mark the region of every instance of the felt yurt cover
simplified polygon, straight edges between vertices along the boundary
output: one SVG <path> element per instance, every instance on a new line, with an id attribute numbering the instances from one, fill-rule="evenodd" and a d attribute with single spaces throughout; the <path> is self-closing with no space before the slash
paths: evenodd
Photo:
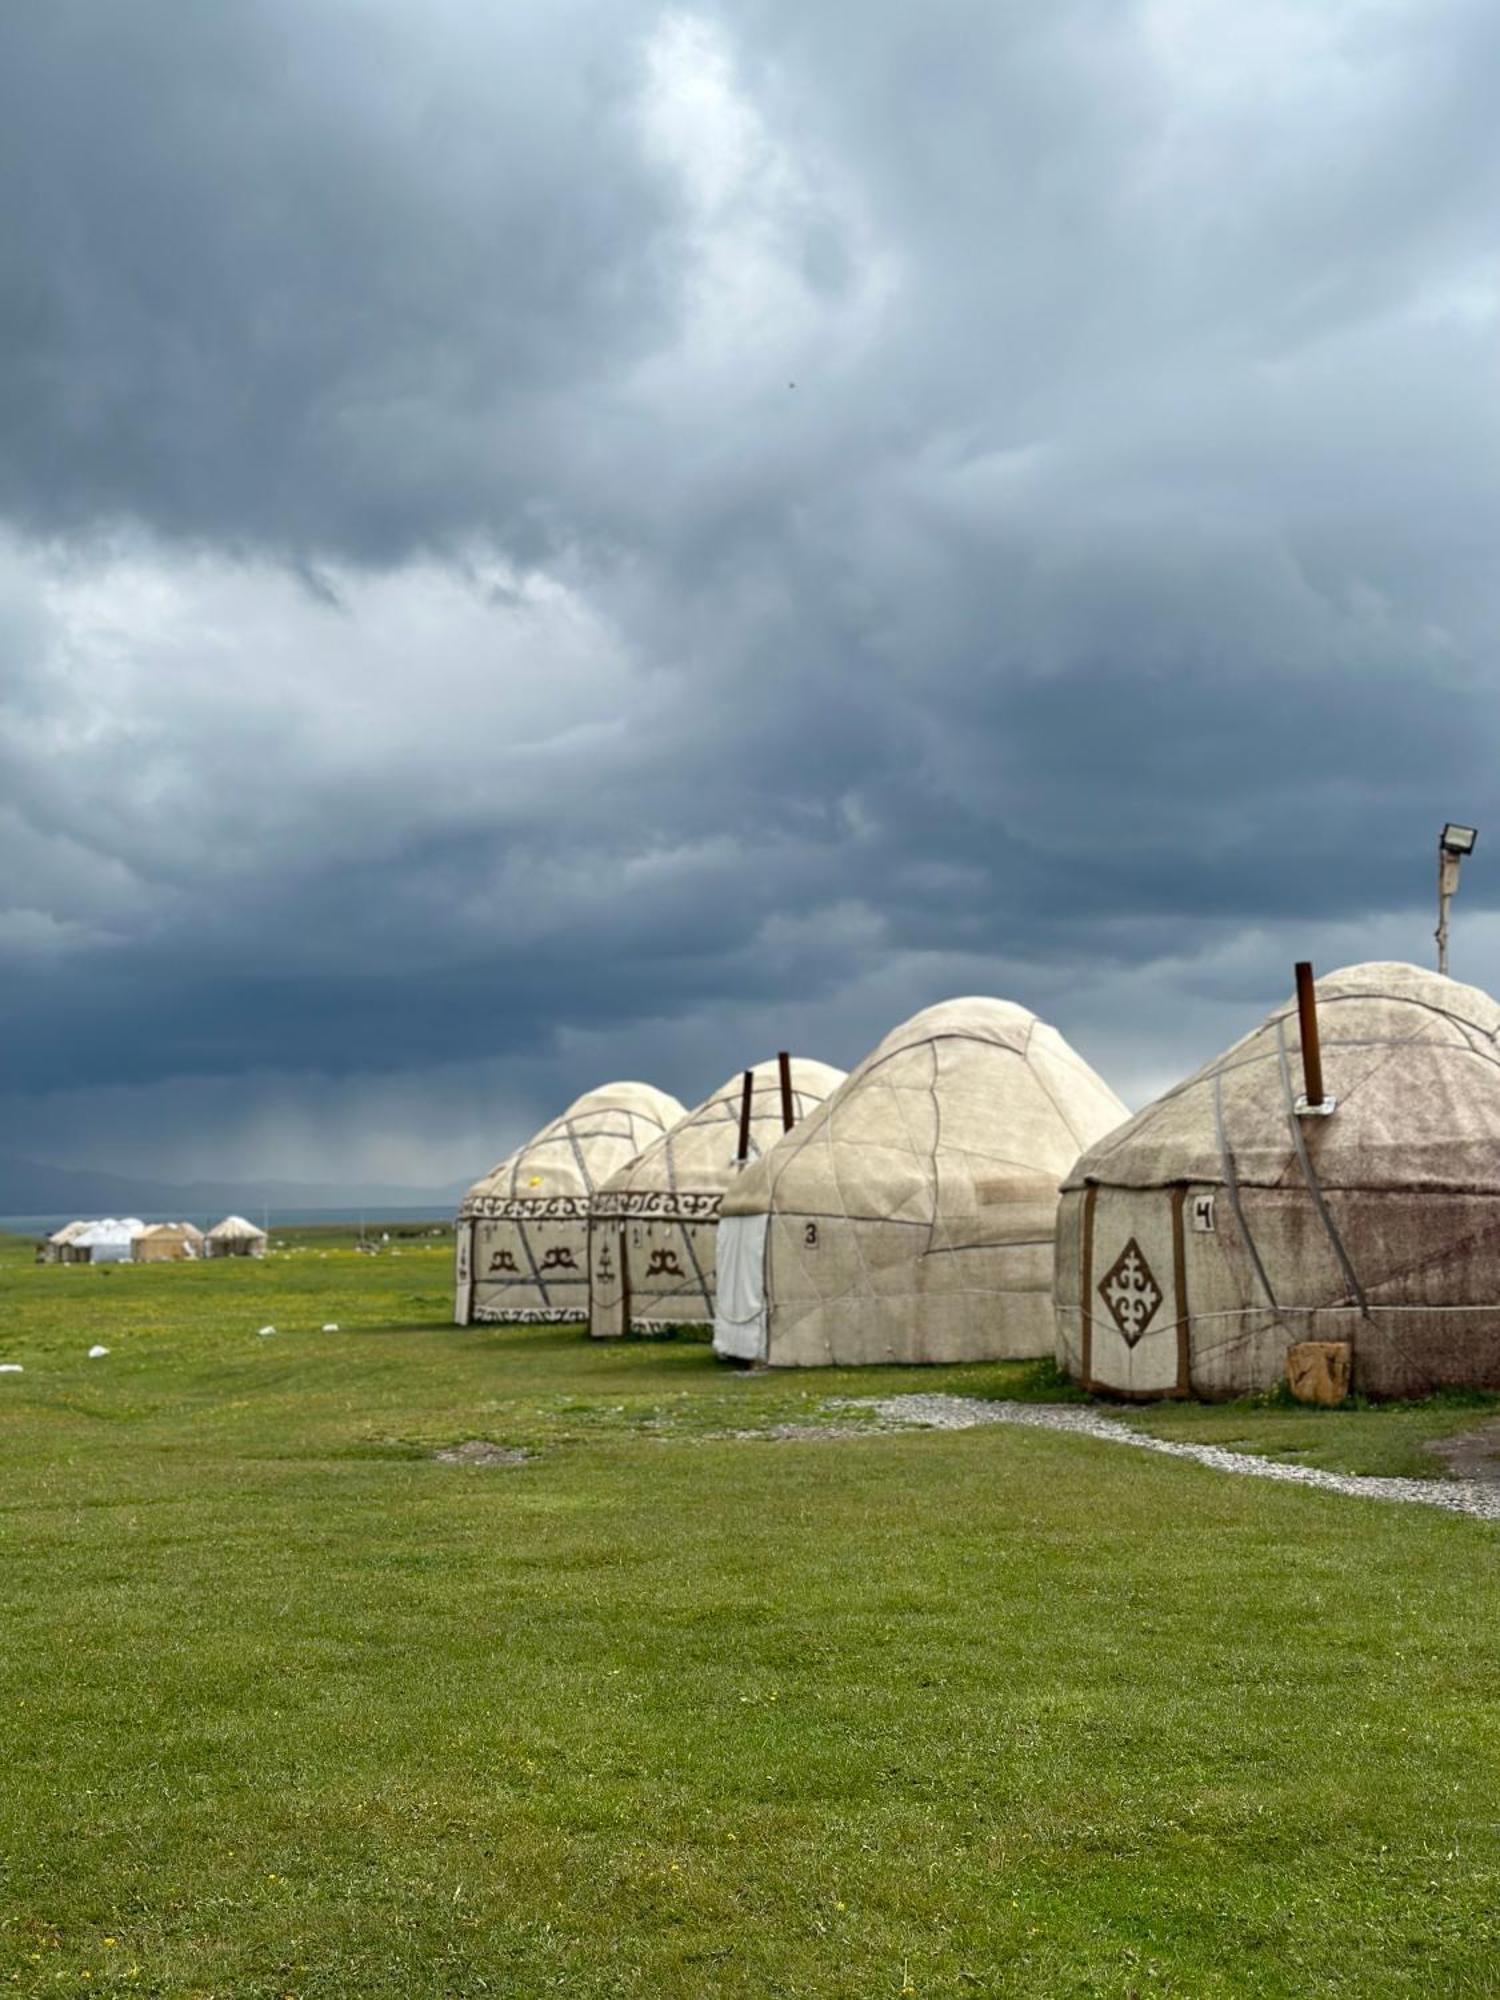
<path id="1" fill-rule="evenodd" d="M 685 1114 L 674 1097 L 642 1082 L 610 1083 L 583 1095 L 570 1108 L 473 1186 L 460 1208 L 457 1227 L 455 1320 L 460 1325 L 480 1321 L 561 1322 L 588 1318 L 588 1211 L 594 1191 Z"/>
<path id="2" fill-rule="evenodd" d="M 209 1229 L 204 1240 L 205 1253 L 210 1256 L 239 1255 L 259 1256 L 263 1254 L 268 1240 L 266 1231 L 241 1216 L 228 1215 Z"/>
<path id="3" fill-rule="evenodd" d="M 1079 1152 L 1126 1116 L 1124 1105 L 1057 1032 L 1020 1006 L 997 999 L 965 997 L 929 1008 L 892 1032 L 825 1102 L 726 1191 L 720 1224 L 714 1349 L 724 1356 L 783 1365 L 958 1361 L 1050 1353 L 1052 1240 L 1059 1184 Z"/>
<path id="4" fill-rule="evenodd" d="M 79 1235 L 89 1226 L 84 1219 L 74 1219 L 49 1235 L 46 1240 L 45 1259 L 50 1262 L 64 1261 Z"/>
<path id="5" fill-rule="evenodd" d="M 1243 1040 L 1086 1152 L 1068 1178 L 1057 1237 L 1057 1333 L 1059 1362 L 1084 1385 L 1131 1397 L 1228 1396 L 1265 1390 L 1283 1381 L 1288 1347 L 1308 1340 L 1349 1343 L 1354 1389 L 1375 1396 L 1412 1395 L 1447 1383 L 1500 1388 L 1500 1010 L 1486 993 L 1409 965 L 1371 962 L 1326 975 L 1315 988 L 1324 1088 L 1334 1107 L 1322 1116 L 1297 1108 L 1304 1092 L 1298 1012 L 1290 1000 Z"/>
<path id="6" fill-rule="evenodd" d="M 784 1136 L 786 1110 L 796 1125 L 843 1081 L 843 1072 L 815 1060 L 789 1059 L 790 1104 L 784 1107 L 779 1058 L 760 1063 L 752 1070 L 746 1161 L 739 1159 L 745 1072 L 738 1073 L 601 1187 L 590 1207 L 590 1331 L 597 1337 L 621 1335 L 630 1327 L 646 1330 L 680 1324 L 713 1324 L 717 1233 L 723 1192 L 743 1170 Z"/>
<path id="7" fill-rule="evenodd" d="M 146 1228 L 134 1239 L 133 1254 L 135 1261 L 142 1262 L 194 1259 L 203 1254 L 204 1233 L 189 1221 L 160 1223 Z"/>

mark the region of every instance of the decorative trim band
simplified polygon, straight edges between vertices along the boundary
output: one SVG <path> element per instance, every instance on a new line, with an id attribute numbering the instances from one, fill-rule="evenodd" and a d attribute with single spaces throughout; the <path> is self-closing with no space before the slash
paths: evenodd
<path id="1" fill-rule="evenodd" d="M 476 1323 L 501 1324 L 549 1324 L 582 1323 L 588 1316 L 576 1308 L 561 1309 L 488 1307 L 476 1303 L 472 1310 L 472 1321 Z"/>
<path id="2" fill-rule="evenodd" d="M 590 1197 L 586 1195 L 531 1197 L 493 1195 L 468 1197 L 459 1211 L 459 1221 L 509 1219 L 524 1220 L 587 1219 L 590 1211 Z"/>
<path id="3" fill-rule="evenodd" d="M 708 1220 L 717 1218 L 723 1198 L 722 1193 L 661 1190 L 619 1190 L 601 1192 L 593 1197 L 591 1216 L 596 1221 L 620 1221 L 640 1218 L 690 1220 Z"/>

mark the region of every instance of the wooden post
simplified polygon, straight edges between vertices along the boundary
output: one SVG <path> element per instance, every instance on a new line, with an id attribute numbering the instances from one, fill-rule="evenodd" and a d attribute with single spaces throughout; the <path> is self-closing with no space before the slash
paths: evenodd
<path id="1" fill-rule="evenodd" d="M 751 1115 L 754 1086 L 754 1075 L 751 1069 L 744 1071 L 739 1126 L 738 1163 L 742 1165 L 749 1159 Z"/>
<path id="2" fill-rule="evenodd" d="M 789 1052 L 781 1051 L 778 1056 L 783 1132 L 789 1131 L 796 1121 L 795 1116 Z"/>
<path id="3" fill-rule="evenodd" d="M 1295 970 L 1306 1105 L 1311 1109 L 1317 1109 L 1323 1104 L 1325 1096 L 1322 1069 L 1313 972 L 1311 962 L 1297 962 Z"/>
<path id="4" fill-rule="evenodd" d="M 631 1295 L 629 1274 L 627 1225 L 622 1223 L 619 1232 L 618 1244 L 620 1265 L 619 1273 L 621 1296 L 621 1333 L 627 1336 L 631 1333 Z"/>

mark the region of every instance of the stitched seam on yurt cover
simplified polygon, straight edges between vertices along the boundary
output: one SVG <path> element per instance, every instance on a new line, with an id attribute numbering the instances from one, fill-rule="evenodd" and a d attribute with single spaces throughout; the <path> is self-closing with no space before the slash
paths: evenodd
<path id="1" fill-rule="evenodd" d="M 565 1129 L 584 1188 L 589 1192 L 593 1192 L 593 1184 L 579 1140 L 574 1131 L 572 1121 L 568 1119 Z"/>
<path id="2" fill-rule="evenodd" d="M 1216 1072 L 1214 1079 L 1214 1113 L 1225 1185 L 1235 1217 L 1253 1265 L 1273 1314 L 1278 1314 L 1279 1310 L 1269 1279 L 1244 1215 L 1237 1173 L 1225 1126 L 1222 1097 L 1222 1076 Z"/>
<path id="3" fill-rule="evenodd" d="M 1363 1317 L 1370 1317 L 1365 1294 L 1327 1205 L 1322 1189 L 1310 1158 L 1297 1114 L 1283 1019 L 1277 1023 L 1277 1043 L 1286 1112 L 1290 1134 L 1306 1184 L 1330 1244 Z"/>
<path id="4" fill-rule="evenodd" d="M 1069 1118 L 1062 1104 L 1050 1089 L 1039 1066 L 1030 1061 L 1030 1037 L 1028 1037 L 1027 1064 L 1028 1071 L 1047 1100 L 1079 1153 L 1087 1150 L 1080 1135 Z"/>
<path id="5" fill-rule="evenodd" d="M 929 1164 L 933 1194 L 932 1211 L 928 1229 L 928 1240 L 925 1255 L 933 1254 L 935 1237 L 939 1228 L 941 1204 L 939 1198 L 939 1157 L 942 1139 L 942 1108 L 937 1086 L 939 1071 L 939 1059 L 936 1044 L 930 1043 L 931 1067 L 928 1085 L 933 1107 L 933 1136 Z"/>

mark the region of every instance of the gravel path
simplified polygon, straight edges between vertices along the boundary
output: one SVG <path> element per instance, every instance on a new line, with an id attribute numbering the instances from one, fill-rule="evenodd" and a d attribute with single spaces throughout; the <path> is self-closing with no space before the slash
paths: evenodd
<path id="1" fill-rule="evenodd" d="M 1199 1463 L 1211 1469 L 1373 1499 L 1428 1505 L 1489 1520 L 1500 1519 L 1500 1485 L 1491 1480 L 1461 1479 L 1426 1480 L 1340 1474 L 1202 1444 L 1166 1440 L 1134 1430 L 1122 1420 L 1085 1407 L 982 1400 L 950 1395 L 917 1393 L 881 1399 L 856 1399 L 860 1406 L 872 1409 L 885 1424 L 943 1429 L 963 1429 L 988 1424 L 1010 1424 L 1076 1434 Z"/>

